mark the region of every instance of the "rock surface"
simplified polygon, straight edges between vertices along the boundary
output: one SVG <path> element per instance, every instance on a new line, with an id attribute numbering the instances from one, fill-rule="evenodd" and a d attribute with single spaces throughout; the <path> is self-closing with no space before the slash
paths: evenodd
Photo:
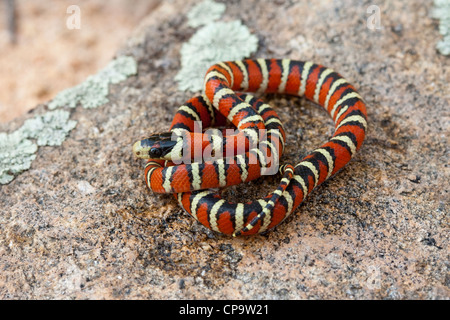
<path id="1" fill-rule="evenodd" d="M 150 132 L 166 131 L 177 108 L 194 93 L 179 91 L 174 79 L 180 68 L 180 48 L 197 30 L 188 26 L 187 14 L 195 3 L 177 0 L 163 3 L 150 14 L 117 54 L 131 56 L 138 62 L 138 74 L 120 83 L 110 85 L 109 102 L 95 109 L 67 109 L 78 124 L 61 147 L 40 147 L 31 167 L 6 185 L 0 185 L 0 299 L 361 299 L 450 299 L 449 252 L 449 168 L 449 58 L 439 54 L 434 46 L 439 39 L 436 22 L 429 16 L 431 4 L 420 1 L 398 1 L 380 6 L 380 29 L 368 28 L 367 4 L 357 1 L 322 1 L 311 4 L 288 1 L 239 1 L 227 2 L 223 21 L 239 19 L 258 37 L 259 47 L 252 57 L 311 60 L 337 70 L 356 86 L 368 105 L 369 129 L 365 144 L 353 160 L 339 173 L 314 191 L 289 219 L 268 234 L 234 239 L 205 229 L 180 209 L 171 195 L 151 195 L 143 181 L 143 162 L 134 158 L 131 152 L 131 143 Z M 302 155 L 323 143 L 333 132 L 332 122 L 319 108 L 304 100 L 277 95 L 267 95 L 263 98 L 276 106 L 288 132 L 288 146 L 283 160 L 294 162 Z M 276 185 L 279 177 L 272 177 L 225 190 L 229 200 L 245 200 L 264 195 Z M 25 120 L 48 110 L 48 105 L 38 105 L 28 116 L 0 126 L 0 132 L 11 132 L 21 126 Z"/>
<path id="2" fill-rule="evenodd" d="M 100 0 L 90 0 L 56 1 L 51 4 L 30 0 L 15 1 L 16 13 L 16 40 L 13 44 L 8 29 L 7 3 L 12 1 L 0 1 L 0 77 L 2 81 L 0 88 L 0 122 L 4 123 L 24 114 L 37 104 L 45 102 L 62 90 L 84 80 L 88 75 L 105 66 L 114 55 L 116 48 L 125 41 L 140 19 L 147 15 L 159 0 L 111 0 L 107 2 Z M 79 6 L 79 30 L 72 25 L 75 11 L 73 6 Z M 104 36 L 114 32 L 114 37 Z"/>

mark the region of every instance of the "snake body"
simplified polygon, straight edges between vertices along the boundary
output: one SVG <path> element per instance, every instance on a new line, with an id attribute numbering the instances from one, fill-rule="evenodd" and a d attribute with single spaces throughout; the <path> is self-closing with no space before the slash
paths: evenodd
<path id="1" fill-rule="evenodd" d="M 226 119 L 238 129 L 238 133 L 229 139 L 225 138 L 218 143 L 212 139 L 201 145 L 203 150 L 214 145 L 226 150 L 235 145 L 239 139 L 243 139 L 245 147 L 242 153 L 226 158 L 173 166 L 167 156 L 149 160 L 145 170 L 146 183 L 153 191 L 174 193 L 180 205 L 193 217 L 206 227 L 225 234 L 244 235 L 259 233 L 272 229 L 289 216 L 302 202 L 311 191 L 346 165 L 363 143 L 367 126 L 366 106 L 362 98 L 351 84 L 335 71 L 318 64 L 287 59 L 259 59 L 217 63 L 208 69 L 205 78 L 204 95 L 192 99 L 178 110 L 171 127 L 172 132 L 176 131 L 184 133 L 184 143 L 190 145 L 200 137 L 192 132 L 193 121 L 204 121 L 206 126 L 212 125 L 216 118 Z M 281 93 L 303 97 L 323 107 L 335 122 L 335 131 L 330 140 L 310 153 L 294 166 L 282 166 L 280 171 L 284 174 L 277 189 L 266 197 L 245 203 L 234 203 L 224 200 L 217 191 L 209 188 L 223 187 L 255 179 L 263 175 L 268 166 L 279 159 L 284 147 L 284 130 L 275 111 L 265 104 L 249 95 L 239 95 L 235 91 L 262 93 Z M 145 158 L 152 154 L 148 149 L 157 150 L 160 144 L 150 145 L 147 140 L 145 149 L 143 141 L 134 145 L 135 154 Z M 263 128 L 267 130 L 263 143 L 258 134 Z"/>

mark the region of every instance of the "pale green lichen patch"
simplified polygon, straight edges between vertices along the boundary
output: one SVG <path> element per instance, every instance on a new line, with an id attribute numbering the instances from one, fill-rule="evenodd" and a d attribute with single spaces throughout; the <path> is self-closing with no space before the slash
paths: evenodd
<path id="1" fill-rule="evenodd" d="M 73 120 L 69 120 L 70 113 L 64 110 L 57 110 L 48 112 L 41 116 L 37 116 L 34 118 L 27 120 L 19 130 L 22 134 L 22 135 L 36 140 L 38 146 L 56 146 L 61 145 L 70 131 L 76 126 L 77 122 Z"/>
<path id="2" fill-rule="evenodd" d="M 434 0 L 434 7 L 432 11 L 432 16 L 435 18 L 440 20 L 439 27 L 439 33 L 443 36 L 443 40 L 438 42 L 436 46 L 439 51 L 444 55 L 450 55 L 450 0 Z"/>
<path id="3" fill-rule="evenodd" d="M 179 90 L 185 90 L 198 91 L 202 89 L 204 76 L 208 68 L 215 63 L 222 61 L 239 60 L 249 56 L 249 55 L 257 50 L 258 41 L 257 37 L 251 34 L 247 27 L 238 20 L 227 22 L 213 22 L 203 27 L 196 32 L 187 43 L 183 44 L 181 51 L 181 62 L 182 68 L 175 78 L 179 83 Z"/>
<path id="4" fill-rule="evenodd" d="M 36 157 L 35 153 L 39 147 L 30 140 L 26 139 L 20 131 L 16 131 L 10 134 L 4 133 L 0 133 L 0 184 L 4 184 L 8 183 L 14 179 L 14 175 L 30 168 L 32 162 Z"/>
<path id="5" fill-rule="evenodd" d="M 206 0 L 196 5 L 191 9 L 187 15 L 188 21 L 188 25 L 195 28 L 210 23 L 219 19 L 225 11 L 226 7 L 224 3 L 218 3 L 211 0 Z"/>
<path id="6" fill-rule="evenodd" d="M 64 110 L 56 110 L 48 112 L 43 115 L 39 115 L 34 118 L 26 120 L 22 127 L 10 134 L 4 133 L 0 133 L 0 184 L 6 184 L 13 180 L 15 175 L 30 168 L 32 161 L 35 159 L 38 146 L 54 146 L 61 145 L 70 131 L 76 126 L 77 122 L 69 119 L 70 113 Z"/>
<path id="7" fill-rule="evenodd" d="M 137 63 L 134 58 L 127 56 L 121 56 L 111 62 L 102 70 L 96 74 L 89 77 L 82 83 L 74 87 L 61 91 L 48 105 L 49 109 L 53 109 L 66 106 L 71 108 L 75 108 L 79 104 L 85 108 L 95 108 L 108 102 L 107 96 L 109 92 L 109 85 L 118 83 L 124 80 L 128 77 L 137 73 Z"/>

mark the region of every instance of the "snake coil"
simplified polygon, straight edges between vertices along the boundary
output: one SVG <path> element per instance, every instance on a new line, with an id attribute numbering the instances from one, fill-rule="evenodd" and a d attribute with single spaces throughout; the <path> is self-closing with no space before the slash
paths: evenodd
<path id="1" fill-rule="evenodd" d="M 178 109 L 171 126 L 170 131 L 184 137 L 177 140 L 169 139 L 169 134 L 156 135 L 135 143 L 133 150 L 138 157 L 150 159 L 145 168 L 145 180 L 149 188 L 156 192 L 174 193 L 180 205 L 193 217 L 206 227 L 225 234 L 246 235 L 264 232 L 277 226 L 295 210 L 312 190 L 337 172 L 348 163 L 362 145 L 367 127 L 366 107 L 362 98 L 351 84 L 335 71 L 318 64 L 287 59 L 251 59 L 239 61 L 218 63 L 209 68 L 205 77 L 204 94 L 191 99 Z M 281 93 L 303 97 L 321 106 L 329 113 L 335 124 L 335 132 L 329 141 L 311 152 L 294 166 L 288 165 L 281 166 L 282 179 L 277 189 L 265 197 L 246 203 L 234 203 L 224 200 L 217 191 L 210 188 L 223 187 L 253 180 L 263 175 L 269 166 L 277 164 L 284 148 L 285 134 L 281 121 L 275 111 L 268 105 L 252 96 L 234 92 Z M 203 151 L 210 150 L 214 154 L 224 154 L 235 148 L 240 143 L 245 146 L 244 150 L 230 158 L 220 157 L 203 161 L 175 165 L 173 161 L 183 147 L 192 156 L 196 145 Z M 206 138 L 204 133 L 195 132 L 194 125 L 197 120 L 205 126 L 224 125 L 229 121 L 237 128 L 237 133 L 229 136 L 211 135 Z M 265 129 L 264 139 L 257 133 Z"/>

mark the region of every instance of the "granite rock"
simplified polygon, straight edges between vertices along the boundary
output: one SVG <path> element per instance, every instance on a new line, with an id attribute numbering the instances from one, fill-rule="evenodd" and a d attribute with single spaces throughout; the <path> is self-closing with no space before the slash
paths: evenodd
<path id="1" fill-rule="evenodd" d="M 418 0 L 380 3 L 379 29 L 368 26 L 368 1 L 317 1 L 312 4 L 289 1 L 227 1 L 223 21 L 240 20 L 258 39 L 258 50 L 250 57 L 310 60 L 335 69 L 354 84 L 367 103 L 369 129 L 365 143 L 353 160 L 340 172 L 315 190 L 286 221 L 265 235 L 234 238 L 217 234 L 203 227 L 182 211 L 171 195 L 155 195 L 147 190 L 143 178 L 143 161 L 132 157 L 131 144 L 146 134 L 167 130 L 176 108 L 196 93 L 179 90 L 174 79 L 181 66 L 180 49 L 198 30 L 188 25 L 187 13 L 196 3 L 176 0 L 164 2 L 146 18 L 115 56 L 132 56 L 137 62 L 137 73 L 118 83 L 109 85 L 108 103 L 94 109 L 66 108 L 77 125 L 60 147 L 40 146 L 30 169 L 18 175 L 8 184 L 0 186 L 0 299 L 450 299 L 449 252 L 449 89 L 450 61 L 434 49 L 440 37 L 436 22 L 430 17 L 431 3 Z M 280 95 L 265 95 L 264 99 L 276 106 L 288 132 L 287 149 L 282 161 L 293 162 L 325 141 L 333 132 L 332 121 L 318 107 L 302 99 Z M 247 200 L 264 195 L 276 186 L 279 177 L 269 177 L 225 190 L 229 200 Z M 48 104 L 42 104 L 21 118 L 0 126 L 0 132 L 14 132 L 28 119 L 48 111 Z"/>

